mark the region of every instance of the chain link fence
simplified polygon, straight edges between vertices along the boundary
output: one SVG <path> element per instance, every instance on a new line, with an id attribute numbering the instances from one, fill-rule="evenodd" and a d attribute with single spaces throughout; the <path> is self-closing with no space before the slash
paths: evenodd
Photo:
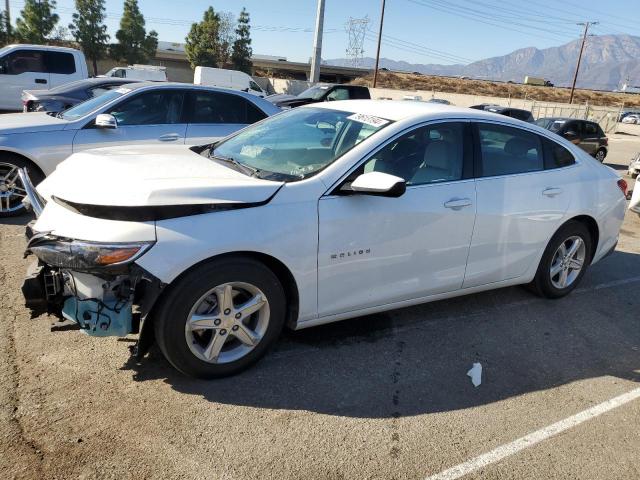
<path id="1" fill-rule="evenodd" d="M 531 110 L 535 119 L 547 117 L 562 117 L 589 120 L 598 123 L 606 133 L 610 133 L 614 132 L 623 109 L 622 107 L 595 107 L 588 104 L 577 105 L 539 102 L 533 102 Z"/>

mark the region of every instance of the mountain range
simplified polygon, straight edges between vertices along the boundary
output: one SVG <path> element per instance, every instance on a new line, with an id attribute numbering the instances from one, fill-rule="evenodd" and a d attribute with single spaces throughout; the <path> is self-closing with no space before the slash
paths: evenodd
<path id="1" fill-rule="evenodd" d="M 417 64 L 385 58 L 380 58 L 380 67 L 389 69 L 433 75 L 461 76 L 490 80 L 523 82 L 525 76 L 543 77 L 558 86 L 570 86 L 571 84 L 580 48 L 581 40 L 576 40 L 560 46 L 543 49 L 531 47 L 516 50 L 509 54 L 477 61 L 465 65 Z M 577 84 L 579 88 L 602 90 L 619 90 L 628 79 L 629 85 L 640 86 L 640 37 L 627 35 L 588 36 L 583 56 Z M 350 59 L 341 58 L 325 60 L 327 64 L 342 66 L 352 65 Z M 375 58 L 364 57 L 359 65 L 365 68 L 374 68 Z"/>

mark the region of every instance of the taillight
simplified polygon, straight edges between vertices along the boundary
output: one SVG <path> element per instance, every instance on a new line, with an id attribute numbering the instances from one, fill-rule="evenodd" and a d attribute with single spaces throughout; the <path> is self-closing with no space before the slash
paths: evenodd
<path id="1" fill-rule="evenodd" d="M 608 138 L 606 137 L 604 137 L 603 141 L 603 145 L 606 146 L 608 146 Z"/>
<path id="2" fill-rule="evenodd" d="M 627 182 L 623 179 L 619 179 L 617 182 L 617 184 L 620 189 L 623 193 L 623 194 L 626 198 L 628 186 Z"/>

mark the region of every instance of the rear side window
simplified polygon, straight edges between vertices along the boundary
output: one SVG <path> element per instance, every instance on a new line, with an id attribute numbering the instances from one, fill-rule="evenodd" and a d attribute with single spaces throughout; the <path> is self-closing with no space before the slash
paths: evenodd
<path id="1" fill-rule="evenodd" d="M 354 99 L 369 99 L 370 97 L 366 88 L 351 88 L 351 98 Z"/>
<path id="2" fill-rule="evenodd" d="M 596 124 L 588 122 L 583 123 L 584 132 L 585 136 L 597 136 L 598 134 L 598 129 Z"/>
<path id="3" fill-rule="evenodd" d="M 533 120 L 532 115 L 530 112 L 522 110 L 511 110 L 508 115 L 512 117 L 513 118 L 518 119 L 524 121 L 528 121 Z"/>
<path id="4" fill-rule="evenodd" d="M 75 60 L 73 54 L 69 53 L 49 51 L 45 55 L 45 63 L 48 72 L 54 74 L 74 74 L 76 70 Z"/>
<path id="5" fill-rule="evenodd" d="M 263 119 L 267 116 L 247 100 L 238 95 L 215 92 L 197 91 L 192 93 L 192 103 L 190 123 L 199 124 L 249 124 Z"/>
<path id="6" fill-rule="evenodd" d="M 524 173 L 544 170 L 544 159 L 541 139 L 538 135 L 516 128 L 499 125 L 480 123 L 478 127 L 478 136 L 480 144 L 481 164 L 480 176 L 485 177 Z"/>
<path id="7" fill-rule="evenodd" d="M 545 168 L 550 169 L 566 167 L 575 164 L 575 159 L 572 153 L 564 147 L 546 138 L 543 139 L 545 154 Z"/>

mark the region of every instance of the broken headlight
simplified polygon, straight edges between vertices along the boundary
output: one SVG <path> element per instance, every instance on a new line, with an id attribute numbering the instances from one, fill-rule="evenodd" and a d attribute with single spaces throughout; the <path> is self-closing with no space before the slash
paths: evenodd
<path id="1" fill-rule="evenodd" d="M 153 242 L 119 243 L 103 243 L 64 239 L 48 236 L 34 237 L 26 250 L 34 254 L 43 262 L 51 266 L 79 271 L 116 266 L 126 265 L 134 261 L 147 251 L 153 244 Z"/>

